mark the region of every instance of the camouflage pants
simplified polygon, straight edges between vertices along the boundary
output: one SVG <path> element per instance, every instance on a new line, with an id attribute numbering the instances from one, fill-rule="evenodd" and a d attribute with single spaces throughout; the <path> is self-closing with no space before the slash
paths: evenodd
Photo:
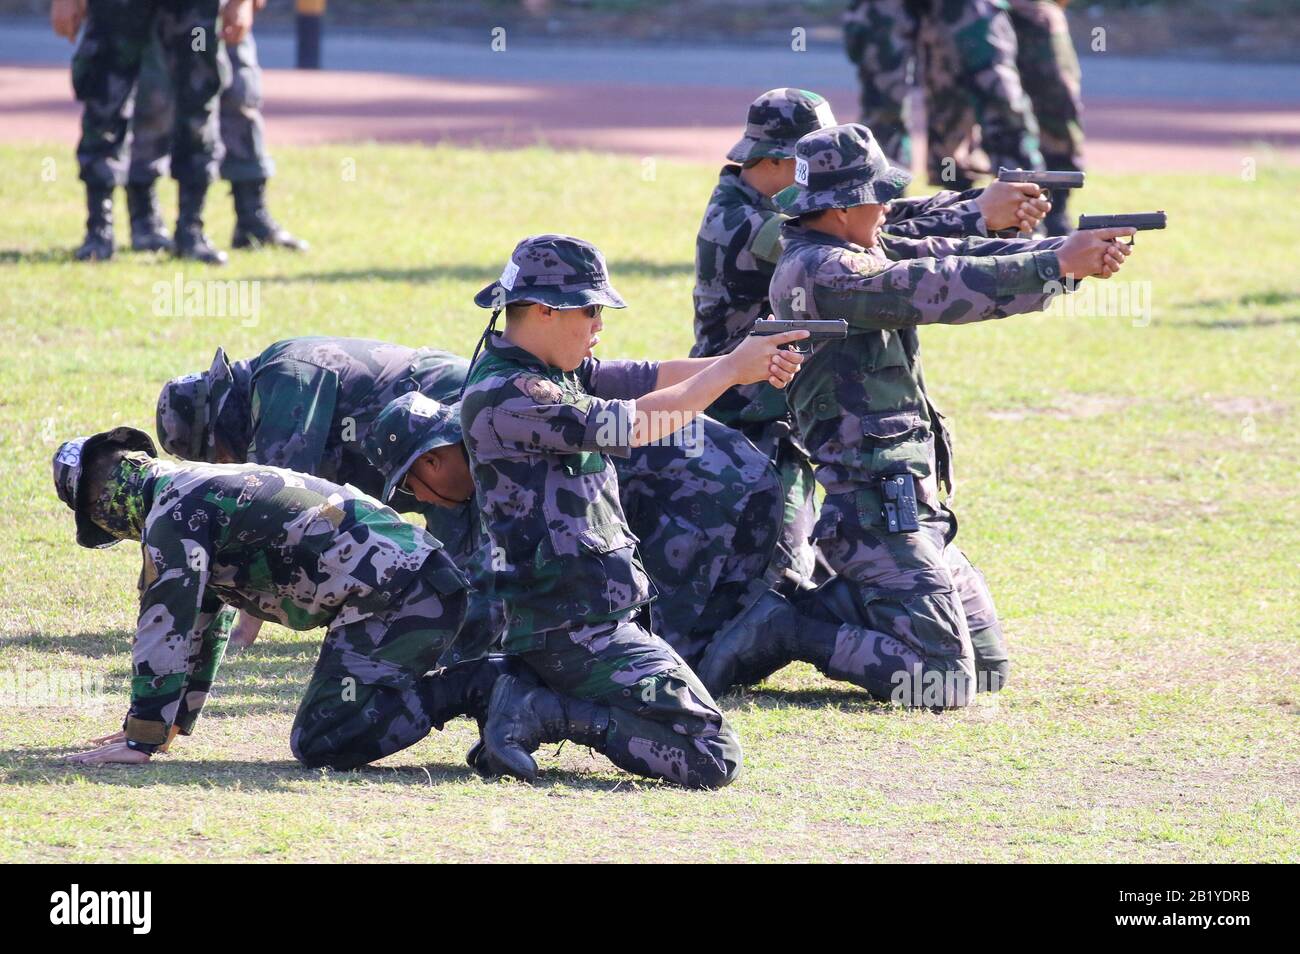
<path id="1" fill-rule="evenodd" d="M 640 541 L 638 549 L 659 596 L 651 606 L 652 630 L 688 661 L 696 662 L 714 633 L 749 604 L 761 590 L 753 581 L 762 580 L 771 565 L 782 522 L 782 483 L 767 457 L 739 432 L 705 417 L 686 431 L 692 438 L 690 446 L 670 445 L 635 448 L 628 459 L 615 458 L 621 498 L 629 526 Z"/>
<path id="2" fill-rule="evenodd" d="M 861 121 L 871 128 L 886 154 L 896 163 L 911 168 L 913 156 L 905 102 L 918 77 L 918 49 L 931 60 L 927 74 L 944 73 L 949 83 L 965 92 L 984 130 L 985 149 L 994 163 L 1022 168 L 1043 168 L 1035 116 L 1018 74 L 1016 36 L 1005 9 L 995 0 L 854 0 L 845 16 L 845 40 L 847 56 L 857 65 L 861 90 Z M 948 104 L 940 103 L 932 122 L 942 127 L 949 119 L 940 112 Z"/>
<path id="3" fill-rule="evenodd" d="M 222 82 L 219 102 L 220 176 L 230 182 L 271 178 L 275 166 L 266 151 L 262 111 L 262 74 L 252 33 L 232 49 L 222 42 L 218 50 L 218 65 Z M 175 113 L 175 102 L 159 43 L 156 37 L 146 50 L 137 90 L 132 121 L 128 179 L 133 183 L 149 183 L 168 173 Z"/>
<path id="4" fill-rule="evenodd" d="M 156 33 L 176 97 L 175 119 L 170 131 L 173 175 L 179 182 L 209 183 L 215 175 L 217 154 L 216 101 L 220 87 L 216 24 L 219 0 L 89 0 L 86 24 L 72 63 L 73 84 L 77 99 L 83 104 L 82 129 L 77 151 L 81 180 L 103 188 L 122 184 L 126 177 L 125 149 L 134 93 L 146 49 Z"/>
<path id="5" fill-rule="evenodd" d="M 610 714 L 604 754 L 619 767 L 638 775 L 666 779 L 688 787 L 718 788 L 734 780 L 741 770 L 742 756 L 739 740 L 698 678 L 672 647 L 630 619 L 571 631 L 556 630 L 545 634 L 545 642 L 538 648 L 520 653 L 520 657 L 548 687 L 564 695 L 609 706 Z"/>
<path id="6" fill-rule="evenodd" d="M 1066 11 L 1054 0 L 1011 0 L 1011 21 L 1015 30 L 1018 50 L 1016 60 L 1023 87 L 1032 104 L 1039 129 L 1043 157 L 1047 168 L 1062 170 L 1083 170 L 1083 148 L 1081 72 L 1070 36 Z M 949 157 L 956 157 L 959 171 L 978 142 L 975 128 L 977 119 L 969 96 L 961 89 L 952 70 L 943 68 L 946 52 L 940 43 L 926 60 L 928 132 L 928 170 L 932 182 L 951 188 L 963 188 L 969 181 L 959 173 L 952 178 L 953 163 L 944 164 Z"/>
<path id="7" fill-rule="evenodd" d="M 427 675 L 460 626 L 467 595 L 443 550 L 432 553 L 424 571 L 394 601 L 393 608 L 379 613 L 353 613 L 345 607 L 329 627 L 312 678 L 304 694 L 292 728 L 290 744 L 295 758 L 309 767 L 355 768 L 416 744 L 446 717 L 436 710 L 437 675 Z"/>
<path id="8" fill-rule="evenodd" d="M 871 493 L 828 495 L 814 535 L 837 577 L 795 602 L 802 614 L 838 626 L 825 658 L 815 661 L 826 675 L 862 686 L 875 697 L 911 705 L 948 706 L 968 704 L 977 688 L 1000 689 L 1006 675 L 1007 656 L 992 598 L 982 575 L 953 543 L 957 529 L 955 516 L 945 508 L 935 512 L 923 507 L 918 532 L 887 534 Z"/>

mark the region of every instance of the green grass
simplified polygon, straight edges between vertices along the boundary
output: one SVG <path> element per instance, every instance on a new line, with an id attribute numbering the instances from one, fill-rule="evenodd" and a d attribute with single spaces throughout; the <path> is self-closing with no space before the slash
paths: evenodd
<path id="1" fill-rule="evenodd" d="M 464 721 L 371 770 L 345 775 L 301 770 L 289 756 L 287 732 L 320 636 L 269 627 L 255 648 L 229 662 L 197 733 L 146 768 L 73 769 L 58 757 L 118 725 L 125 700 L 138 554 L 124 546 L 98 553 L 75 547 L 70 516 L 50 488 L 49 458 L 59 440 L 124 421 L 152 429 L 154 396 L 165 377 L 206 367 L 217 344 L 243 357 L 284 336 L 314 333 L 366 335 L 469 352 L 484 320 L 469 297 L 499 271 L 516 238 L 540 231 L 577 232 L 602 246 L 631 309 L 613 316 L 601 350 L 609 355 L 670 357 L 690 346 L 693 237 L 714 170 L 662 162 L 647 182 L 641 161 L 590 155 L 362 146 L 281 151 L 273 211 L 315 244 L 311 254 L 235 254 L 224 273 L 186 266 L 184 276 L 261 280 L 261 319 L 255 328 L 230 318 L 154 318 L 152 285 L 178 274 L 172 260 L 125 254 L 108 267 L 71 263 L 84 212 L 67 148 L 0 148 L 0 460 L 0 679 L 52 673 L 103 681 L 102 709 L 0 698 L 0 860 L 745 860 L 1300 861 L 1300 690 L 1297 334 L 1300 316 L 1295 264 L 1300 171 L 1263 167 L 1258 178 L 1093 177 L 1077 208 L 1089 212 L 1167 208 L 1171 229 L 1142 235 L 1125 278 L 1152 282 L 1153 320 L 1053 315 L 923 331 L 931 389 L 957 425 L 962 545 L 991 581 L 1014 652 L 1014 683 L 999 696 L 942 716 L 883 708 L 799 665 L 780 674 L 762 691 L 723 700 L 746 745 L 746 774 L 721 793 L 693 793 L 633 779 L 583 749 L 547 747 L 540 784 L 480 783 L 460 762 L 473 731 Z M 210 203 L 210 234 L 225 244 L 232 221 L 223 186 Z M 41 177 L 43 157 L 55 158 L 55 181 Z"/>

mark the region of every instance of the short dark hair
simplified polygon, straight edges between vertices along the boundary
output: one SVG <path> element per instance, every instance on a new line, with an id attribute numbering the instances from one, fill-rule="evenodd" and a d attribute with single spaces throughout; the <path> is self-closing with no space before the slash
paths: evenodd
<path id="1" fill-rule="evenodd" d="M 511 303 L 506 306 L 505 311 L 507 321 L 512 321 L 520 319 L 534 303 L 530 301 L 521 301 Z"/>

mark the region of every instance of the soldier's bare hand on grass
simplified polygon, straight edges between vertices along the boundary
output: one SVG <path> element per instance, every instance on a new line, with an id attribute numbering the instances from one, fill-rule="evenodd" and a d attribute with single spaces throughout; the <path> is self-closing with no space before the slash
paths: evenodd
<path id="1" fill-rule="evenodd" d="M 87 9 L 87 0 L 52 0 L 50 17 L 52 26 L 56 35 L 66 38 L 71 42 L 75 42 L 79 30 L 86 17 Z"/>
<path id="2" fill-rule="evenodd" d="M 100 746 L 117 742 L 125 742 L 126 736 L 124 729 L 119 731 L 87 740 L 91 745 Z"/>
<path id="3" fill-rule="evenodd" d="M 1131 227 L 1079 231 L 1073 234 L 1056 250 L 1062 274 L 1077 279 L 1088 277 L 1108 278 L 1117 273 L 1132 250 L 1131 246 L 1117 240 L 1133 236 L 1137 230 Z"/>
<path id="4" fill-rule="evenodd" d="M 987 186 L 975 201 L 982 213 L 989 231 L 1015 228 L 1022 232 L 1032 231 L 1052 208 L 1045 192 L 1036 184 L 1003 182 L 995 180 Z"/>
<path id="5" fill-rule="evenodd" d="M 128 747 L 125 741 L 116 741 L 85 752 L 77 753 L 67 756 L 66 760 L 73 763 L 89 765 L 94 764 L 143 764 L 150 761 L 150 754 Z"/>

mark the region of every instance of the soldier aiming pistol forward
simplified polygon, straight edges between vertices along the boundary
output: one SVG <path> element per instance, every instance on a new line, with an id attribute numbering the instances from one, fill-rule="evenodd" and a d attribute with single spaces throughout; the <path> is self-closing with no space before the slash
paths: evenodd
<path id="1" fill-rule="evenodd" d="M 519 242 L 499 280 L 485 287 L 474 300 L 493 311 L 482 356 L 471 368 L 460 414 L 465 443 L 492 554 L 482 586 L 505 606 L 505 650 L 519 655 L 545 685 L 533 689 L 515 678 L 501 681 L 493 693 L 479 769 L 531 779 L 537 771 L 531 754 L 540 744 L 568 739 L 594 748 L 628 771 L 693 787 L 718 787 L 733 781 L 741 767 L 740 743 L 712 698 L 679 655 L 638 621 L 652 594 L 619 500 L 618 476 L 608 458 L 671 436 L 732 386 L 766 380 L 780 388 L 793 377 L 803 357 L 778 350 L 807 332 L 747 339 L 726 357 L 661 362 L 594 361 L 604 307 L 626 307 L 609 283 L 603 257 L 593 245 L 564 235 L 540 235 Z M 493 330 L 500 310 L 507 312 L 504 333 Z"/>
<path id="2" fill-rule="evenodd" d="M 142 763 L 193 728 L 223 656 L 233 608 L 299 630 L 328 627 L 322 650 L 293 726 L 289 747 L 302 764 L 346 769 L 360 766 L 412 745 L 458 714 L 484 718 L 491 687 L 511 663 L 499 655 L 429 673 L 461 624 L 466 598 L 465 579 L 433 538 L 353 488 L 275 468 L 252 465 L 175 464 L 157 459 L 151 438 L 132 427 L 121 428 L 61 444 L 52 462 L 56 492 L 75 513 L 77 543 L 98 549 L 126 539 L 140 543 L 143 553 L 138 623 L 132 646 L 131 704 L 121 731 L 95 740 L 96 749 L 70 757 L 82 763 Z"/>
<path id="3" fill-rule="evenodd" d="M 791 601 L 768 593 L 711 644 L 698 671 L 711 693 L 761 680 L 794 659 L 811 662 L 828 675 L 860 685 L 878 698 L 923 706 L 961 706 L 971 701 L 977 682 L 990 691 L 1001 687 L 1009 665 L 1000 626 L 984 580 L 955 545 L 956 521 L 938 491 L 952 488 L 950 441 L 924 386 L 916 327 L 928 323 L 960 324 L 1041 310 L 1067 277 L 1108 277 L 1119 269 L 1131 249 L 1113 240 L 1134 230 L 1112 229 L 1041 241 L 978 238 L 913 240 L 880 234 L 889 207 L 911 176 L 890 164 L 867 127 L 855 124 L 825 128 L 801 138 L 796 148 L 797 186 L 781 197 L 793 220 L 782 226 L 782 252 L 769 291 L 777 319 L 845 319 L 851 331 L 845 340 L 820 343 L 787 395 L 826 495 L 813 537 L 838 574 L 817 590 Z"/>
<path id="4" fill-rule="evenodd" d="M 768 288 L 779 255 L 781 226 L 788 220 L 773 198 L 795 183 L 795 144 L 802 135 L 836 123 L 828 101 L 812 91 L 781 87 L 763 93 L 749 106 L 744 134 L 730 150 L 704 214 L 696 239 L 693 358 L 726 354 L 748 335 L 754 323 L 769 314 Z M 771 457 L 780 472 L 787 498 L 778 560 L 796 579 L 807 580 L 813 576 L 814 552 L 808 542 L 815 516 L 812 470 L 783 395 L 765 382 L 730 389 L 707 410 L 712 417 L 739 430 Z M 888 206 L 885 229 L 900 236 L 988 236 L 1010 227 L 1030 232 L 1051 208 L 1036 185 L 995 183 L 986 188 L 896 200 Z"/>

